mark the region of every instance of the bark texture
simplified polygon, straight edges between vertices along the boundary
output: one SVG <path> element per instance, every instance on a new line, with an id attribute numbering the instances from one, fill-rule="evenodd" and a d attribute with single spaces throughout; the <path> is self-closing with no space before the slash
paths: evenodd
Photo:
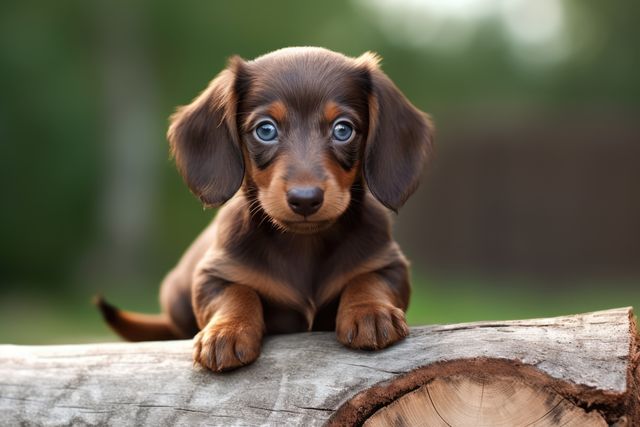
<path id="1" fill-rule="evenodd" d="M 229 373 L 215 374 L 193 366 L 191 341 L 95 344 L 60 346 L 0 346 L 0 417 L 2 424 L 69 425 L 269 425 L 376 424 L 376 417 L 388 416 L 412 425 L 407 407 L 422 415 L 432 405 L 436 413 L 446 404 L 458 418 L 442 418 L 442 425 L 463 425 L 470 411 L 478 411 L 477 425 L 482 425 L 484 415 L 488 404 L 501 407 L 501 395 L 510 396 L 520 389 L 522 402 L 538 402 L 533 425 L 558 425 L 571 419 L 588 420 L 595 425 L 638 425 L 638 356 L 635 324 L 630 307 L 557 318 L 414 327 L 406 341 L 380 352 L 353 351 L 342 347 L 331 333 L 306 333 L 265 338 L 262 355 L 254 364 Z M 510 412 L 520 415 L 526 406 Z"/>

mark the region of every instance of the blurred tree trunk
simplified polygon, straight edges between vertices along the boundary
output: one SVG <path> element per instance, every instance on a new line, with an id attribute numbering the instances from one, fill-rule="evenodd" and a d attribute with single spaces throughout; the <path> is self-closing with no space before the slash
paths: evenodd
<path id="1" fill-rule="evenodd" d="M 146 21 L 144 11 L 140 5 L 116 2 L 101 2 L 95 11 L 101 47 L 97 59 L 102 69 L 104 92 L 104 133 L 103 184 L 100 197 L 100 237 L 91 253 L 90 262 L 93 274 L 100 273 L 102 278 L 120 278 L 143 273 L 145 261 L 145 247 L 149 246 L 150 231 L 153 225 L 152 212 L 157 193 L 159 162 L 167 153 L 163 136 L 154 125 L 158 120 L 155 80 L 150 58 L 146 57 L 151 50 L 145 45 L 150 32 L 145 29 Z"/>

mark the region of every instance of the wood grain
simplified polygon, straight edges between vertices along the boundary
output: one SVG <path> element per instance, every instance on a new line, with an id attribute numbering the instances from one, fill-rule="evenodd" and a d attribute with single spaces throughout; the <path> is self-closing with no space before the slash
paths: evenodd
<path id="1" fill-rule="evenodd" d="M 376 412 L 364 422 L 364 427 L 379 427 L 400 425 L 404 427 L 419 426 L 442 427 L 450 426 L 469 427 L 560 426 L 571 427 L 607 427 L 608 423 L 597 411 L 587 412 L 551 389 L 547 389 L 530 385 L 518 378 L 508 377 L 491 377 L 480 379 L 464 375 L 459 375 L 446 378 L 438 378 L 414 391 L 406 394 Z"/>
<path id="2" fill-rule="evenodd" d="M 215 374 L 193 366 L 190 341 L 94 344 L 61 346 L 0 346 L 0 419 L 3 424 L 67 425 L 71 424 L 110 425 L 266 425 L 280 424 L 313 426 L 325 424 L 338 411 L 352 405 L 358 395 L 398 379 L 418 378 L 417 369 L 457 362 L 459 371 L 479 360 L 492 360 L 521 365 L 542 376 L 567 385 L 564 390 L 575 395 L 578 406 L 613 407 L 618 412 L 607 419 L 619 416 L 630 395 L 632 362 L 635 352 L 635 328 L 630 307 L 611 310 L 556 318 L 414 327 L 406 340 L 386 350 L 371 352 L 349 350 L 338 344 L 333 333 L 307 333 L 265 338 L 262 356 L 252 365 L 226 374 Z M 358 404 L 360 413 L 367 406 Z"/>

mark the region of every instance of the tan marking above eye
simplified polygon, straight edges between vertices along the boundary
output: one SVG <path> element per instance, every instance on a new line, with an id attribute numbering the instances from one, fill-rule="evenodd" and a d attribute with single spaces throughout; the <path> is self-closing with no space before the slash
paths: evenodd
<path id="1" fill-rule="evenodd" d="M 245 132 L 251 132 L 258 123 L 263 119 L 272 120 L 279 124 L 287 120 L 288 111 L 283 101 L 277 100 L 265 106 L 258 107 L 247 113 L 242 122 L 241 128 Z"/>
<path id="2" fill-rule="evenodd" d="M 278 123 L 282 123 L 286 121 L 287 117 L 287 109 L 282 101 L 276 101 L 267 106 L 266 113 L 275 119 Z"/>
<path id="3" fill-rule="evenodd" d="M 332 123 L 336 119 L 342 114 L 342 110 L 338 104 L 333 101 L 329 101 L 325 104 L 324 111 L 324 118 L 328 123 Z"/>

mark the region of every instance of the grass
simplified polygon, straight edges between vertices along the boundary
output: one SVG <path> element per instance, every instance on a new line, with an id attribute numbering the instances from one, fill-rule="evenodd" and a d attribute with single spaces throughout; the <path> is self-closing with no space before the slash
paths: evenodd
<path id="1" fill-rule="evenodd" d="M 640 287 L 635 284 L 624 281 L 612 282 L 602 282 L 568 283 L 563 286 L 544 286 L 540 283 L 514 281 L 509 283 L 501 283 L 473 280 L 427 280 L 418 278 L 414 283 L 414 289 L 407 317 L 410 325 L 465 322 L 483 320 L 501 320 L 556 316 L 600 310 L 617 307 L 632 306 L 640 307 Z"/>
<path id="2" fill-rule="evenodd" d="M 463 322 L 481 320 L 500 320 L 552 316 L 634 305 L 640 308 L 640 286 L 625 282 L 569 284 L 563 287 L 546 287 L 536 283 L 515 281 L 508 284 L 476 280 L 426 278 L 419 276 L 414 279 L 414 290 L 407 316 L 410 325 Z M 35 344 L 79 343 L 108 341 L 116 339 L 102 321 L 95 308 L 90 304 L 90 293 L 79 292 L 73 295 L 20 293 L 3 294 L 0 300 L 0 343 Z M 130 287 L 109 293 L 109 299 L 117 304 L 126 301 L 126 309 L 147 312 L 157 312 L 158 308 L 156 291 Z"/>

